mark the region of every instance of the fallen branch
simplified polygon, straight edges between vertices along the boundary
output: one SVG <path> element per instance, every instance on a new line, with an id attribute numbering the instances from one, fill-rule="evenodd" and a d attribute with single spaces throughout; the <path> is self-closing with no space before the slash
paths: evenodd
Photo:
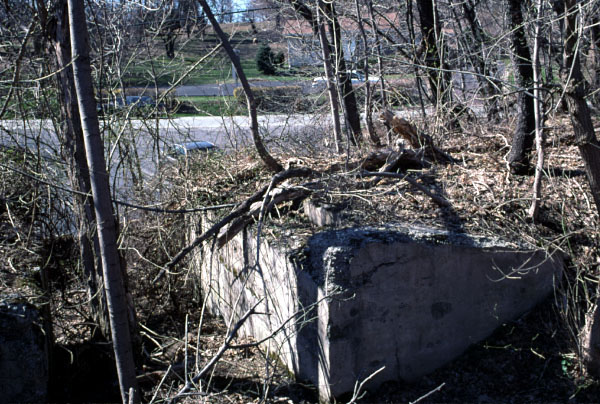
<path id="1" fill-rule="evenodd" d="M 308 177 L 316 174 L 314 170 L 307 168 L 299 167 L 301 168 L 294 168 L 282 171 L 274 175 L 269 185 L 265 185 L 258 191 L 253 194 L 240 204 L 237 208 L 195 239 L 191 244 L 183 249 L 162 269 L 152 282 L 156 282 L 163 277 L 167 270 L 175 266 L 196 247 L 208 239 L 216 235 L 224 227 L 237 218 L 245 214 L 252 206 L 256 202 L 261 201 L 270 186 L 274 186 L 288 179 L 298 177 Z"/>
<path id="2" fill-rule="evenodd" d="M 205 365 L 189 383 L 192 386 L 198 382 L 214 365 L 222 356 L 226 350 L 239 350 L 257 347 L 271 339 L 293 321 L 306 322 L 312 321 L 316 319 L 315 309 L 321 302 L 331 298 L 335 295 L 326 294 L 313 303 L 306 307 L 301 307 L 292 314 L 275 329 L 271 331 L 268 335 L 257 341 L 241 344 L 232 344 L 231 342 L 240 328 L 250 315 L 254 314 L 258 314 L 255 309 L 264 299 L 262 299 L 258 302 L 247 312 L 243 316 L 236 324 L 228 335 L 226 340 L 219 350 L 207 365 Z M 138 376 L 138 380 L 145 380 L 152 381 L 160 379 L 162 384 L 169 372 L 177 373 L 185 369 L 185 363 L 178 363 L 176 364 L 170 364 L 166 370 L 157 370 Z M 174 401 L 181 397 L 185 396 L 187 392 L 180 392 L 170 400 Z M 364 383 L 373 376 L 373 375 L 363 381 Z"/>
<path id="3" fill-rule="evenodd" d="M 416 401 L 411 401 L 410 404 L 415 404 L 421 401 L 440 390 L 445 386 L 445 382 L 444 382 L 434 389 L 430 391 L 424 395 L 415 400 Z"/>
<path id="4" fill-rule="evenodd" d="M 370 171 L 378 170 L 383 166 L 387 164 L 391 159 L 398 158 L 396 169 L 421 169 L 430 165 L 430 161 L 423 159 L 423 149 L 417 151 L 409 149 L 405 149 L 401 151 L 395 151 L 388 148 L 371 151 L 366 157 L 346 162 L 334 162 L 326 168 L 322 170 L 323 173 L 332 174 L 359 169 Z"/>
<path id="5" fill-rule="evenodd" d="M 360 166 L 363 169 L 369 171 L 377 170 L 381 172 L 384 171 L 394 171 L 398 169 L 406 170 L 407 169 L 421 169 L 428 165 L 428 161 L 424 160 L 422 151 L 415 151 L 407 149 L 400 151 L 396 151 L 388 149 L 372 151 L 363 161 Z"/>
<path id="6" fill-rule="evenodd" d="M 361 394 L 361 392 L 364 387 L 364 385 L 379 373 L 385 369 L 384 365 L 377 370 L 372 373 L 367 377 L 359 383 L 358 380 L 355 384 L 353 395 L 351 399 L 348 403 L 349 404 L 356 404 L 358 400 L 362 399 L 364 395 L 364 393 Z"/>
<path id="7" fill-rule="evenodd" d="M 452 205 L 445 199 L 437 195 L 436 195 L 420 184 L 417 181 L 406 174 L 386 172 L 376 172 L 364 171 L 360 174 L 367 177 L 369 176 L 378 177 L 399 178 L 405 180 L 428 196 L 437 204 L 442 207 L 448 207 Z"/>
<path id="8" fill-rule="evenodd" d="M 228 228 L 222 231 L 217 238 L 217 247 L 222 247 L 236 236 L 244 228 L 258 217 L 261 211 L 263 204 L 262 202 L 255 202 L 248 212 L 238 217 L 230 224 Z M 273 195 L 268 195 L 269 200 L 265 206 L 264 213 L 270 212 L 274 206 L 286 201 L 296 200 L 299 198 L 305 198 L 311 192 L 305 188 L 289 188 L 285 189 L 279 188 L 270 193 Z"/>

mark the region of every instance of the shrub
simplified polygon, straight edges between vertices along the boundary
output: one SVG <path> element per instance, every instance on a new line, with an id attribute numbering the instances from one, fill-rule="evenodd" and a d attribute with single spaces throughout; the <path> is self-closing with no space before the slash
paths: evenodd
<path id="1" fill-rule="evenodd" d="M 263 44 L 259 47 L 256 58 L 257 69 L 261 72 L 267 75 L 272 75 L 276 74 L 276 66 L 281 66 L 284 61 L 284 56 L 282 52 L 276 54 L 273 52 L 268 44 Z"/>
<path id="2" fill-rule="evenodd" d="M 284 53 L 280 51 L 274 55 L 273 62 L 273 63 L 277 68 L 281 68 L 282 67 L 285 60 L 285 58 Z"/>

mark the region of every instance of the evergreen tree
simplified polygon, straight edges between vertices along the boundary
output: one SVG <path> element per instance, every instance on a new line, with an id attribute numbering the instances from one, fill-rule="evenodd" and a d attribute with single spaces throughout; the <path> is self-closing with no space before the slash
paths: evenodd
<path id="1" fill-rule="evenodd" d="M 276 69 L 274 65 L 274 61 L 276 57 L 268 44 L 263 44 L 259 47 L 256 58 L 257 69 L 264 74 L 269 75 L 273 75 L 276 73 Z"/>

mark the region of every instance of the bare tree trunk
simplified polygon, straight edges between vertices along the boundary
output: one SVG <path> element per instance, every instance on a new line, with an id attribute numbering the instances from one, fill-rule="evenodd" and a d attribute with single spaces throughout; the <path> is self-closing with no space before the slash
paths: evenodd
<path id="1" fill-rule="evenodd" d="M 535 169 L 535 174 L 533 188 L 533 194 L 532 203 L 528 212 L 530 216 L 534 221 L 538 221 L 539 210 L 539 206 L 541 202 L 541 183 L 543 171 L 544 157 L 544 149 L 543 145 L 544 135 L 544 124 L 541 97 L 539 71 L 540 29 L 542 14 L 542 0 L 536 0 L 537 16 L 535 21 L 534 34 L 533 65 L 533 85 L 535 128 L 535 133 L 537 156 L 537 161 Z"/>
<path id="2" fill-rule="evenodd" d="M 48 50 L 50 58 L 56 60 L 56 77 L 59 105 L 63 120 L 60 126 L 59 139 L 63 146 L 62 153 L 63 159 L 68 162 L 68 174 L 72 188 L 84 194 L 90 194 L 90 179 L 86 161 L 82 129 L 80 123 L 72 69 L 68 68 L 72 60 L 71 54 L 67 4 L 67 0 L 60 0 L 55 6 L 54 16 L 56 24 L 44 24 L 44 20 L 40 21 L 44 27 L 51 27 L 51 32 L 44 32 L 53 47 Z M 97 325 L 100 333 L 104 339 L 110 340 L 110 329 L 103 287 L 102 264 L 100 259 L 98 239 L 94 229 L 95 218 L 91 198 L 76 194 L 74 198 L 75 211 L 78 221 L 78 237 L 80 254 L 87 290 L 90 312 L 93 320 Z M 46 13 L 45 6 L 39 2 L 39 15 L 43 17 Z"/>
<path id="3" fill-rule="evenodd" d="M 510 169 L 513 174 L 528 174 L 530 165 L 529 158 L 534 143 L 535 120 L 532 91 L 533 71 L 530 52 L 528 48 L 520 0 L 508 0 L 508 9 L 510 24 L 513 55 L 513 61 L 515 68 L 515 74 L 519 88 L 517 106 L 518 110 L 517 123 L 513 136 L 508 161 Z"/>
<path id="4" fill-rule="evenodd" d="M 365 119 L 369 138 L 374 144 L 378 146 L 380 145 L 380 141 L 374 130 L 372 117 L 371 86 L 369 81 L 368 40 L 363 24 L 361 13 L 361 7 L 359 0 L 355 0 L 355 6 L 359 28 L 364 45 L 363 67 L 365 78 Z"/>
<path id="5" fill-rule="evenodd" d="M 437 10 L 435 6 L 435 0 L 417 0 L 422 36 L 422 51 L 425 56 L 425 65 L 428 67 L 427 72 L 432 95 L 432 102 L 437 105 L 441 101 L 446 101 L 451 102 L 450 85 L 451 78 L 443 64 L 441 56 L 443 45 L 440 41 L 441 30 L 437 16 Z"/>
<path id="6" fill-rule="evenodd" d="M 383 74 L 384 71 L 383 66 L 383 62 L 381 46 L 379 35 L 374 15 L 373 4 L 371 0 L 366 0 L 369 17 L 373 30 L 375 41 L 375 47 L 377 58 L 380 89 L 381 102 L 384 109 L 387 108 L 387 98 L 385 88 L 385 84 Z"/>
<path id="7" fill-rule="evenodd" d="M 577 0 L 564 0 L 566 14 L 565 23 L 565 52 L 566 70 L 570 72 L 570 79 L 566 85 L 567 102 L 576 142 L 585 165 L 585 169 L 595 203 L 600 213 L 600 144 L 596 137 L 590 115 L 589 109 L 585 99 L 585 92 L 584 79 L 581 69 L 578 47 L 579 38 L 577 20 L 579 15 L 578 4 Z M 595 376 L 600 376 L 600 298 L 586 317 L 586 323 L 580 335 L 583 352 L 583 359 L 588 371 Z"/>
<path id="8" fill-rule="evenodd" d="M 486 46 L 490 45 L 489 37 L 482 27 L 477 15 L 476 6 L 472 0 L 462 1 L 462 8 L 464 16 L 468 23 L 471 31 L 471 35 L 474 42 L 471 46 L 473 50 L 471 58 L 473 66 L 479 74 L 477 78 L 485 98 L 486 112 L 489 121 L 499 119 L 499 110 L 498 101 L 501 83 L 492 76 L 493 69 L 490 69 L 490 62 L 484 50 Z"/>
<path id="9" fill-rule="evenodd" d="M 415 33 L 414 25 L 413 0 L 404 0 L 406 4 L 407 10 L 405 18 L 406 18 L 406 23 L 408 27 L 410 42 L 412 49 L 413 64 L 412 62 L 415 78 L 415 82 L 419 98 L 419 102 L 423 119 L 427 119 L 427 118 L 423 96 L 424 90 L 422 80 L 419 69 L 419 51 L 417 48 L 416 34 Z M 392 143 L 391 132 L 388 127 L 388 144 Z"/>
<path id="10" fill-rule="evenodd" d="M 596 107 L 600 107 L 600 18 L 597 16 L 592 19 L 591 33 L 591 37 L 593 46 L 594 55 L 593 68 L 593 87 L 596 91 L 592 97 L 592 101 Z"/>
<path id="11" fill-rule="evenodd" d="M 342 147 L 342 140 L 340 120 L 338 95 L 335 87 L 333 73 L 331 65 L 331 60 L 329 52 L 329 45 L 321 15 L 321 11 L 322 0 L 319 0 L 317 8 L 317 19 L 318 32 L 321 45 L 326 78 L 332 116 L 334 127 L 334 140 L 337 153 L 341 153 Z"/>
<path id="12" fill-rule="evenodd" d="M 345 116 L 352 133 L 352 143 L 360 142 L 362 135 L 359 115 L 356 98 L 350 75 L 346 63 L 344 54 L 341 29 L 335 9 L 334 2 L 330 1 L 321 2 L 323 13 L 329 26 L 330 34 L 333 39 L 333 48 L 334 52 L 332 62 L 335 67 L 335 72 L 337 72 L 339 85 L 345 112 Z"/>
<path id="13" fill-rule="evenodd" d="M 123 403 L 139 402 L 139 390 L 137 384 L 128 313 L 128 305 L 117 242 L 117 230 L 110 197 L 109 177 L 107 172 L 92 83 L 91 69 L 89 53 L 89 43 L 84 5 L 83 0 L 68 0 L 71 43 L 71 52 L 73 56 L 73 73 L 81 123 L 84 135 L 85 147 L 95 211 L 104 273 L 104 283 L 117 370 Z M 134 397 L 128 397 L 132 393 Z"/>
<path id="14" fill-rule="evenodd" d="M 576 9 L 577 5 L 577 0 L 565 0 L 565 5 L 568 12 L 565 27 L 565 59 L 567 63 L 567 71 L 570 71 L 570 79 L 567 83 L 566 93 L 570 116 L 575 136 L 576 143 L 581 153 L 593 197 L 598 210 L 600 213 L 600 144 L 596 137 L 590 113 L 585 97 L 585 80 L 581 68 L 578 47 L 579 39 L 577 29 L 577 21 L 578 13 Z"/>
<path id="15" fill-rule="evenodd" d="M 556 58 L 556 61 L 559 66 L 559 77 L 565 77 L 568 75 L 567 71 L 568 69 L 566 59 L 566 54 L 563 49 L 560 55 L 561 56 Z M 564 1 L 554 1 L 551 2 L 554 12 L 558 15 L 562 17 L 564 10 Z M 561 34 L 561 41 L 565 44 L 566 40 L 564 36 L 566 31 L 564 18 L 558 18 L 558 22 L 559 30 Z M 560 97 L 559 102 L 558 110 L 567 114 L 568 110 L 567 97 Z"/>
<path id="16" fill-rule="evenodd" d="M 328 59 L 324 61 L 326 76 L 328 67 L 333 76 L 334 72 L 338 72 L 338 82 L 340 87 L 342 99 L 347 120 L 354 136 L 355 140 L 359 140 L 361 135 L 360 120 L 355 96 L 343 54 L 340 26 L 335 11 L 331 2 L 317 1 L 317 19 L 313 14 L 310 8 L 300 0 L 288 0 L 295 11 L 298 14 L 311 24 L 313 34 L 318 38 L 322 46 L 327 46 L 327 50 L 322 50 L 323 55 L 327 54 Z M 322 37 L 318 20 L 319 14 L 324 15 L 329 23 L 331 34 L 334 40 L 334 46 L 329 42 L 323 26 L 323 33 L 324 37 Z M 335 114 L 334 110 L 334 105 L 332 103 L 332 114 Z M 337 100 L 340 98 L 336 95 L 334 96 Z M 334 117 L 334 131 L 336 120 Z M 335 107 L 338 111 L 339 117 L 339 107 Z"/>
<path id="17" fill-rule="evenodd" d="M 268 152 L 263 143 L 259 133 L 256 105 L 255 98 L 238 58 L 230 44 L 226 34 L 222 30 L 206 0 L 198 0 L 206 16 L 211 23 L 215 32 L 221 41 L 223 47 L 234 65 L 236 72 L 246 96 L 251 124 L 251 131 L 255 147 L 260 157 L 268 168 L 274 172 L 282 171 L 282 166 Z"/>

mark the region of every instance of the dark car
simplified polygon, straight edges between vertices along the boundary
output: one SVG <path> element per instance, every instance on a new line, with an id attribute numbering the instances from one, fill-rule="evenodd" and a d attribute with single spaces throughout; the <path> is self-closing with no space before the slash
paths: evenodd
<path id="1" fill-rule="evenodd" d="M 126 105 L 127 106 L 134 106 L 139 107 L 150 106 L 154 106 L 155 102 L 153 98 L 148 96 L 126 96 L 125 99 L 121 98 L 118 99 L 119 104 L 122 106 Z"/>

